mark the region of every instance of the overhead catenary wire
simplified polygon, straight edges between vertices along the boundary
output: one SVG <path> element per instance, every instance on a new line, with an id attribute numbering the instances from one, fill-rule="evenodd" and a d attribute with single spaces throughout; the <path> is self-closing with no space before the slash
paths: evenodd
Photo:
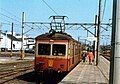
<path id="1" fill-rule="evenodd" d="M 54 11 L 55 15 L 56 14 L 58 13 L 54 10 L 53 9 L 49 4 L 44 0 L 42 0 L 48 7 L 52 8 L 51 10 Z M 24 24 L 27 25 L 27 23 Z M 48 27 L 47 27 L 45 28 L 50 28 Z M 106 1 L 107 0 L 105 0 L 105 1 Z M 104 13 L 103 12 L 103 14 L 104 14 Z M 20 23 L 21 23 L 21 22 L 20 21 Z M 44 26 L 45 26 L 45 25 L 44 24 Z"/>
<path id="2" fill-rule="evenodd" d="M 5 9 L 1 8 L 1 10 L 5 11 L 6 13 L 8 13 L 9 15 L 11 15 L 17 18 L 17 19 L 15 19 L 6 15 L 5 14 L 1 13 L 1 15 L 13 20 L 16 21 L 21 24 L 21 22 L 19 20 L 21 20 L 21 18 L 20 18 L 6 10 Z M 10 21 L 6 20 L 7 22 L 11 23 Z M 27 25 L 29 28 L 30 26 Z M 18 25 L 18 24 L 15 24 L 15 25 Z M 18 20 L 17 20 L 18 19 Z M 25 24 L 26 25 L 26 24 Z"/>
<path id="3" fill-rule="evenodd" d="M 5 21 L 0 21 L 1 24 L 11 25 L 11 21 L 7 20 L 4 18 L 3 20 Z M 16 26 L 20 26 L 20 24 L 13 24 Z M 1 16 L 0 18 L 2 19 Z"/>
<path id="4" fill-rule="evenodd" d="M 11 25 L 11 23 L 0 22 L 2 23 L 0 24 L 4 24 L 12 26 Z M 18 24 L 14 24 L 14 26 L 21 26 Z"/>
<path id="5" fill-rule="evenodd" d="M 8 11 L 2 8 L 0 9 L 2 10 L 10 15 L 15 17 L 20 20 L 22 19 L 20 18 Z"/>
<path id="6" fill-rule="evenodd" d="M 20 23 L 21 23 L 21 22 L 13 18 L 6 15 L 2 13 L 0 13 L 0 15 L 1 15 L 8 18 Z"/>
<path id="7" fill-rule="evenodd" d="M 53 11 L 57 16 L 59 14 L 48 4 L 45 0 L 41 0 L 47 5 L 47 7 Z"/>
<path id="8" fill-rule="evenodd" d="M 18 22 L 18 24 L 13 24 L 16 26 L 20 25 L 18 26 L 22 25 L 21 24 L 20 20 L 19 22 L 20 18 L 19 19 L 19 20 L 12 18 L 14 17 L 11 17 L 7 15 L 0 12 L 0 16 L 1 15 L 10 19 L 14 21 Z M 11 26 L 11 21 L 3 19 L 7 22 L 5 22 L 1 21 L 2 24 L 9 25 Z M 29 25 L 28 25 L 25 23 L 26 26 L 30 28 L 30 29 L 25 32 L 25 33 L 29 31 L 35 29 Z M 12 15 L 12 13 L 9 12 L 10 15 Z M 6 12 L 8 12 L 7 10 Z M 15 16 L 15 17 L 16 17 L 17 16 Z M 44 24 L 44 26 L 45 26 L 45 25 Z M 13 16 L 14 16 L 14 15 L 13 15 Z"/>
<path id="9" fill-rule="evenodd" d="M 0 13 L 0 15 L 1 15 L 8 18 L 13 20 L 21 24 L 21 22 L 13 18 L 6 15 L 2 13 Z M 26 24 L 25 23 L 26 26 L 31 28 L 31 26 L 30 26 Z"/>

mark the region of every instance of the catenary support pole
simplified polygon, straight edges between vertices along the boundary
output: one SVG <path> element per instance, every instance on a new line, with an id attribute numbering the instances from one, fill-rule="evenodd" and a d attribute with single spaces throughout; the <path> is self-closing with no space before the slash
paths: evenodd
<path id="1" fill-rule="evenodd" d="M 12 49 L 13 43 L 13 24 L 12 22 L 11 33 L 11 52 L 10 57 L 12 57 L 13 47 Z"/>
<path id="2" fill-rule="evenodd" d="M 120 32 L 120 0 L 113 0 L 113 13 L 112 28 L 112 40 L 111 44 L 112 48 L 111 51 L 112 49 L 111 53 L 112 52 L 110 67 L 110 78 L 109 83 L 112 84 L 120 84 L 120 34 L 119 36 Z"/>
<path id="3" fill-rule="evenodd" d="M 2 40 L 1 36 L 2 26 L 2 22 L 0 25 L 0 55 L 1 53 L 1 38 Z"/>
<path id="4" fill-rule="evenodd" d="M 113 84 L 113 80 L 114 70 L 114 60 L 115 46 L 115 39 L 116 25 L 116 12 L 117 4 L 117 0 L 113 0 L 113 9 L 112 22 L 112 32 L 111 36 L 112 34 L 111 41 L 111 52 L 110 63 L 110 67 L 109 80 L 109 84 Z"/>
<path id="5" fill-rule="evenodd" d="M 96 50 L 97 40 L 96 38 L 93 42 L 94 48 L 93 47 L 94 50 L 94 54 L 93 52 L 95 61 L 96 63 Z M 95 25 L 94 29 L 95 27 L 94 35 L 95 39 L 97 36 L 97 18 L 98 18 L 96 14 L 95 16 Z"/>
<path id="6" fill-rule="evenodd" d="M 23 11 L 22 16 L 22 36 L 21 49 L 21 59 L 24 59 L 25 55 L 24 54 L 24 47 L 23 49 L 24 43 L 24 32 L 25 20 L 25 15 Z"/>
<path id="7" fill-rule="evenodd" d="M 100 31 L 101 19 L 101 0 L 99 0 L 99 4 L 98 17 L 98 22 L 97 35 L 97 43 L 96 56 L 96 67 L 98 65 L 99 57 L 100 49 L 100 45 L 99 47 L 100 43 Z"/>

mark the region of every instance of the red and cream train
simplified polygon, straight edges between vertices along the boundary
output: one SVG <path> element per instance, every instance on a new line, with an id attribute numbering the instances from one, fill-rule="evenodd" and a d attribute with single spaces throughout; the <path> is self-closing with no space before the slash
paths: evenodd
<path id="1" fill-rule="evenodd" d="M 48 33 L 40 35 L 36 37 L 36 45 L 35 62 L 35 71 L 38 72 L 49 70 L 53 70 L 59 72 L 67 72 L 74 68 L 76 64 L 80 62 L 81 58 L 81 45 L 78 41 L 74 40 L 71 36 L 65 33 L 55 32 L 52 33 Z"/>

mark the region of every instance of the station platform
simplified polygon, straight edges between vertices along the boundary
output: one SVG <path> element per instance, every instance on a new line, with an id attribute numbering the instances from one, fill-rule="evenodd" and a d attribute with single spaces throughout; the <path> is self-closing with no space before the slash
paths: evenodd
<path id="1" fill-rule="evenodd" d="M 107 61 L 104 57 L 100 56 L 99 61 L 99 63 L 97 67 L 94 63 L 91 65 L 90 66 L 88 62 L 82 63 L 84 62 L 80 62 L 68 75 L 64 78 L 63 79 L 60 83 L 59 81 L 59 84 L 108 84 L 109 80 L 109 64 L 110 66 L 108 59 Z"/>

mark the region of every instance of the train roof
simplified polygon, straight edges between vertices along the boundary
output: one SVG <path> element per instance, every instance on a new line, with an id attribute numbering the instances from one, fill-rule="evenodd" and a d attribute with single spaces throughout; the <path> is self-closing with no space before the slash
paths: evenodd
<path id="1" fill-rule="evenodd" d="M 59 32 L 53 32 L 55 33 L 50 33 L 42 34 L 36 37 L 35 39 L 38 40 L 51 40 L 49 39 L 58 40 L 73 40 L 72 36 L 68 35 L 67 33 Z"/>

